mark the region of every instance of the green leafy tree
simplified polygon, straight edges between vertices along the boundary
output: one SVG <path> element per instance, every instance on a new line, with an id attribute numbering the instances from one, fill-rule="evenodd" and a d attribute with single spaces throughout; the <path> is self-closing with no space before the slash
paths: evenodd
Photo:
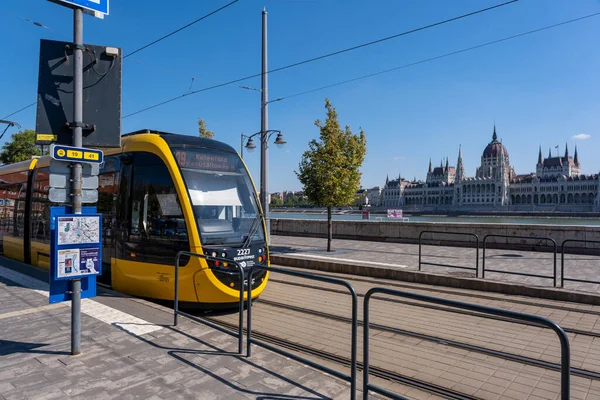
<path id="1" fill-rule="evenodd" d="M 297 206 L 300 207 L 308 207 L 312 206 L 312 205 L 308 199 L 304 196 L 299 198 Z"/>
<path id="2" fill-rule="evenodd" d="M 5 143 L 2 147 L 0 154 L 0 162 L 7 164 L 18 162 L 30 159 L 34 156 L 41 156 L 41 151 L 35 143 L 35 131 L 27 129 L 26 130 L 17 132 L 11 136 L 11 140 Z"/>
<path id="3" fill-rule="evenodd" d="M 198 123 L 199 136 L 203 138 L 212 139 L 214 136 L 214 132 L 210 131 L 206 128 L 206 124 L 204 120 L 199 118 Z"/>
<path id="4" fill-rule="evenodd" d="M 331 251 L 332 231 L 332 207 L 349 205 L 354 201 L 355 194 L 360 188 L 361 173 L 359 170 L 364 160 L 366 153 L 366 139 L 365 134 L 361 129 L 358 135 L 353 134 L 348 125 L 343 130 L 338 120 L 338 114 L 328 99 L 325 99 L 325 107 L 327 111 L 327 118 L 324 124 L 319 120 L 315 120 L 315 124 L 320 130 L 320 141 L 312 140 L 309 144 L 309 148 L 303 155 L 296 174 L 304 187 L 304 194 L 312 204 L 316 206 L 327 207 L 328 223 L 328 232 L 327 251 Z"/>
<path id="5" fill-rule="evenodd" d="M 285 203 L 285 206 L 290 208 L 297 207 L 298 205 L 298 198 L 295 196 L 290 196 Z"/>
<path id="6" fill-rule="evenodd" d="M 283 204 L 283 200 L 277 197 L 273 197 L 271 200 L 271 205 L 277 207 L 282 206 Z"/>

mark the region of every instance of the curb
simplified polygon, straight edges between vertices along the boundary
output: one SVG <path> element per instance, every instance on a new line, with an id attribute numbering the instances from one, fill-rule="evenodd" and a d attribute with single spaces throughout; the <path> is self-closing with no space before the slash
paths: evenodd
<path id="1" fill-rule="evenodd" d="M 503 294 L 525 296 L 560 301 L 581 303 L 595 305 L 600 305 L 600 294 L 591 293 L 554 288 L 534 286 L 474 278 L 457 277 L 427 272 L 400 269 L 390 265 L 389 267 L 375 266 L 349 262 L 344 263 L 291 255 L 270 254 L 270 263 L 291 267 L 338 273 L 409 282 L 430 285 L 499 293 Z"/>

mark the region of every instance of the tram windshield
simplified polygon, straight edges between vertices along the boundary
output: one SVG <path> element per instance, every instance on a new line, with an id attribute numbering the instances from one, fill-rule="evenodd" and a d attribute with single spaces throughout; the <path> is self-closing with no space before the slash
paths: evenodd
<path id="1" fill-rule="evenodd" d="M 203 245 L 218 245 L 223 244 L 230 245 L 248 243 L 252 241 L 264 241 L 265 237 L 256 197 L 250 178 L 240 159 L 236 155 L 213 150 L 190 148 L 180 149 L 174 148 L 174 154 L 180 168 L 187 187 L 195 218 Z"/>

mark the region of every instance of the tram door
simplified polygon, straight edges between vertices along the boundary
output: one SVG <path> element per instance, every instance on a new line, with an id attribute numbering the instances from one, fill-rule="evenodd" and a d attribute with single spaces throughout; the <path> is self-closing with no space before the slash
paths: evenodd
<path id="1" fill-rule="evenodd" d="M 105 156 L 104 163 L 99 174 L 98 198 L 97 211 L 103 215 L 102 232 L 102 250 L 103 270 L 102 274 L 98 279 L 99 281 L 107 284 L 111 284 L 112 270 L 112 263 L 117 255 L 117 248 L 118 238 L 121 233 L 119 221 L 122 217 L 123 210 L 121 202 L 127 197 L 121 195 L 121 189 L 127 187 L 126 180 L 122 178 L 128 169 L 127 165 L 122 162 L 123 155 Z"/>
<path id="2" fill-rule="evenodd" d="M 181 250 L 189 250 L 187 231 L 183 215 L 172 178 L 167 167 L 159 156 L 149 153 L 139 152 L 133 154 L 133 163 L 122 180 L 123 186 L 127 180 L 128 187 L 126 195 L 121 189 L 125 201 L 121 201 L 121 209 L 125 211 L 122 216 L 124 224 L 127 228 L 120 243 L 117 247 L 118 257 L 125 260 L 161 265 L 173 266 L 177 252 Z"/>
<path id="3" fill-rule="evenodd" d="M 116 213 L 116 224 L 113 244 L 110 250 L 113 256 L 111 284 L 117 290 L 122 290 L 134 295 L 147 296 L 161 296 L 164 292 L 163 277 L 166 266 L 170 267 L 165 271 L 172 271 L 176 255 L 179 250 L 189 250 L 187 231 L 172 178 L 166 165 L 157 155 L 143 152 L 136 152 L 121 158 L 121 176 Z M 159 285 L 140 285 L 140 282 L 156 279 Z"/>

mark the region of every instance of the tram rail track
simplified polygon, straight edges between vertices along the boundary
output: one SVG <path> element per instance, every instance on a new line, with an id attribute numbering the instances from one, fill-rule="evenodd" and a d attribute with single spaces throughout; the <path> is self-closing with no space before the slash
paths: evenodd
<path id="1" fill-rule="evenodd" d="M 349 368 L 351 364 L 350 358 L 337 355 L 327 351 L 319 350 L 265 333 L 252 329 L 252 343 L 256 344 L 269 350 L 277 350 L 272 346 L 279 346 L 285 349 L 323 359 L 338 365 Z M 441 396 L 448 399 L 465 400 L 480 400 L 480 398 L 417 379 L 383 368 L 372 365 L 369 365 L 369 369 L 370 375 L 413 387 Z M 203 318 L 232 332 L 232 334 L 236 334 L 237 325 L 216 318 L 203 316 Z M 357 370 L 363 370 L 363 362 L 357 362 Z M 247 333 L 246 328 L 243 332 Z"/>
<path id="2" fill-rule="evenodd" d="M 419 303 L 411 301 L 385 298 L 379 298 L 383 301 L 399 304 L 403 304 L 444 311 L 451 311 L 458 314 L 472 316 L 482 317 L 482 315 L 475 312 L 450 308 L 436 305 Z M 331 292 L 339 294 L 348 294 L 345 291 L 336 289 L 324 289 L 320 287 L 304 283 L 279 280 L 275 278 L 269 278 L 270 282 L 278 283 L 311 289 Z M 587 331 L 561 326 L 565 332 L 579 335 L 588 336 L 596 338 L 600 338 L 600 333 Z M 524 323 L 521 321 L 504 317 L 488 315 L 486 313 L 485 318 L 506 322 L 510 322 L 522 324 Z M 425 291 L 425 289 L 421 289 L 417 287 L 411 286 L 392 285 L 387 282 L 385 284 L 390 286 L 401 287 L 407 289 Z M 449 294 L 467 297 L 478 297 L 469 295 L 453 292 Z M 574 312 L 587 313 L 585 310 L 569 309 L 563 311 L 570 311 Z M 531 304 L 538 307 L 553 308 L 545 305 Z M 509 299 L 502 299 L 492 298 L 497 301 L 512 301 Z M 357 297 L 364 297 L 364 293 L 360 293 L 357 289 Z M 428 288 L 426 291 L 435 291 Z M 354 280 L 350 279 L 343 278 L 348 281 Z M 368 281 L 368 283 L 372 283 L 375 287 L 375 283 Z M 330 275 L 321 275 L 324 276 L 332 276 Z M 534 324 L 527 324 L 534 326 Z"/>
<path id="3" fill-rule="evenodd" d="M 372 330 L 384 331 L 425 340 L 436 343 L 486 354 L 512 361 L 544 368 L 560 371 L 560 364 L 550 362 L 517 355 L 510 353 L 498 351 L 475 345 L 460 342 L 439 337 L 373 323 L 368 324 Z M 285 309 L 342 322 L 350 324 L 352 322 L 351 318 L 296 306 L 276 302 L 270 300 L 260 299 L 256 304 L 264 304 Z M 600 381 L 600 372 L 593 371 L 577 368 L 571 368 L 572 375 Z M 358 320 L 358 326 L 364 325 L 362 320 Z"/>
<path id="4" fill-rule="evenodd" d="M 542 304 L 531 301 L 508 298 L 504 298 L 476 293 L 476 291 L 471 291 L 467 294 L 456 290 L 450 290 L 429 286 L 426 291 L 436 293 L 488 300 L 531 306 L 549 308 L 564 311 L 576 312 L 580 313 L 600 316 L 600 310 L 584 310 L 576 308 L 556 305 L 552 304 Z M 374 285 L 379 284 L 370 279 L 352 276 L 348 274 L 330 273 L 323 273 L 323 271 L 314 270 L 310 270 L 313 275 L 333 277 L 349 281 L 360 282 Z M 417 285 L 405 284 L 387 278 L 384 282 L 386 286 L 416 290 L 424 290 Z M 279 282 L 284 282 L 276 279 L 268 278 L 272 281 Z M 294 268 L 296 269 L 303 270 L 302 268 Z"/>

